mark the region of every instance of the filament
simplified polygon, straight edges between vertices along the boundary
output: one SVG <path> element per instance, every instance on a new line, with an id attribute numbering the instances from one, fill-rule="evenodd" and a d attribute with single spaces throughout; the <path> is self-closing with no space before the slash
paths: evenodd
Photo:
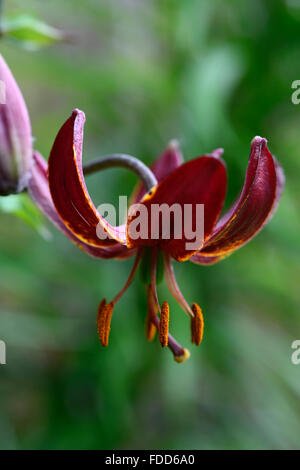
<path id="1" fill-rule="evenodd" d="M 124 286 L 120 292 L 116 295 L 112 301 L 113 304 L 115 305 L 125 292 L 131 284 L 132 283 L 136 273 L 141 257 L 142 253 L 142 249 L 139 249 L 136 256 L 135 260 L 128 278 Z"/>
<path id="2" fill-rule="evenodd" d="M 171 256 L 165 253 L 165 273 L 168 286 L 171 293 L 176 300 L 183 309 L 190 317 L 194 316 L 193 312 L 186 300 L 181 292 L 176 280 L 175 275 L 171 261 Z"/>

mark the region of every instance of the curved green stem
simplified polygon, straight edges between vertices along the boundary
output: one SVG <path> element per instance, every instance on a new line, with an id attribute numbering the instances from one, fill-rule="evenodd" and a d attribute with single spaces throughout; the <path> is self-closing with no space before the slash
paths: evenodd
<path id="1" fill-rule="evenodd" d="M 148 192 L 152 187 L 157 185 L 157 180 L 155 176 L 151 170 L 144 163 L 138 159 L 132 156 L 124 154 L 112 154 L 100 158 L 88 163 L 83 167 L 83 171 L 85 175 L 91 174 L 104 169 L 114 167 L 123 167 L 131 170 L 139 176 Z"/>

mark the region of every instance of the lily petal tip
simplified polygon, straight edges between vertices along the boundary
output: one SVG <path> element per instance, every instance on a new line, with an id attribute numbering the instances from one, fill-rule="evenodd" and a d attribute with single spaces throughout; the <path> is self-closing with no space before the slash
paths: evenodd
<path id="1" fill-rule="evenodd" d="M 75 119 L 79 116 L 81 116 L 84 120 L 85 118 L 85 113 L 81 110 L 78 108 L 74 108 L 72 111 L 72 112 L 71 116 L 75 118 Z"/>
<path id="2" fill-rule="evenodd" d="M 170 140 L 170 141 L 168 145 L 168 149 L 175 151 L 178 151 L 180 149 L 180 145 L 179 140 L 175 139 L 174 139 Z"/>
<path id="3" fill-rule="evenodd" d="M 251 143 L 251 147 L 257 145 L 265 144 L 266 146 L 267 142 L 267 139 L 260 136 L 256 136 L 252 139 Z"/>
<path id="4" fill-rule="evenodd" d="M 216 157 L 218 158 L 222 156 L 224 152 L 224 149 L 222 148 L 219 148 L 215 149 L 212 153 L 211 151 L 211 156 Z"/>

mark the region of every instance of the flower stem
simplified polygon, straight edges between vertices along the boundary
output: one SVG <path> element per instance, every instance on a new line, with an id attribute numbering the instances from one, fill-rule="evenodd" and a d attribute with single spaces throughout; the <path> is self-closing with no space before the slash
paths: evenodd
<path id="1" fill-rule="evenodd" d="M 157 180 L 155 176 L 151 170 L 144 163 L 138 159 L 132 156 L 124 154 L 112 154 L 100 158 L 86 164 L 83 168 L 83 173 L 86 175 L 91 174 L 104 169 L 114 167 L 123 167 L 131 170 L 137 174 L 142 181 L 147 191 L 149 191 L 152 187 L 157 185 Z"/>

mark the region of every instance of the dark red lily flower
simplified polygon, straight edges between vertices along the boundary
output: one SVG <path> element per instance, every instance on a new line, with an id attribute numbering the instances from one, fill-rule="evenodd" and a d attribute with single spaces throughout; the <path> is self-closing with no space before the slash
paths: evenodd
<path id="1" fill-rule="evenodd" d="M 130 216 L 124 226 L 113 227 L 99 214 L 89 196 L 84 180 L 82 166 L 82 149 L 84 113 L 75 109 L 72 114 L 59 131 L 50 154 L 47 179 L 46 163 L 38 153 L 34 154 L 35 164 L 29 186 L 30 193 L 37 204 L 54 224 L 76 243 L 82 249 L 92 255 L 101 258 L 126 258 L 136 254 L 135 261 L 127 282 L 119 294 L 108 304 L 105 299 L 99 304 L 98 319 L 98 331 L 102 345 L 107 345 L 112 312 L 115 305 L 132 281 L 141 260 L 149 259 L 149 278 L 147 282 L 148 313 L 147 322 L 147 338 L 152 339 L 157 329 L 162 346 L 169 346 L 177 362 L 184 362 L 189 356 L 188 350 L 181 347 L 169 333 L 169 307 L 167 302 L 159 303 L 156 286 L 158 261 L 162 252 L 166 279 L 171 292 L 184 310 L 191 318 L 192 342 L 198 345 L 202 341 L 203 331 L 203 319 L 200 307 L 195 303 L 190 306 L 183 296 L 176 281 L 172 265 L 172 258 L 178 261 L 190 260 L 195 263 L 204 265 L 216 263 L 246 243 L 258 233 L 270 218 L 278 204 L 284 184 L 284 176 L 283 171 L 269 151 L 266 139 L 256 136 L 252 142 L 245 182 L 240 196 L 230 209 L 219 219 L 222 210 L 226 192 L 227 180 L 225 164 L 221 157 L 223 151 L 219 149 L 209 154 L 184 163 L 178 147 L 175 143 L 171 144 L 152 169 L 158 181 L 157 185 L 146 194 L 142 184 L 138 184 L 133 193 L 132 201 L 142 203 L 148 209 L 154 204 L 191 204 L 192 210 L 191 217 L 194 217 L 196 204 L 204 204 L 204 236 L 196 250 L 186 250 L 186 236 L 178 239 L 171 235 L 171 239 L 158 238 L 132 239 L 130 228 L 136 216 Z M 109 236 L 104 240 L 98 238 L 96 229 L 99 223 Z"/>

